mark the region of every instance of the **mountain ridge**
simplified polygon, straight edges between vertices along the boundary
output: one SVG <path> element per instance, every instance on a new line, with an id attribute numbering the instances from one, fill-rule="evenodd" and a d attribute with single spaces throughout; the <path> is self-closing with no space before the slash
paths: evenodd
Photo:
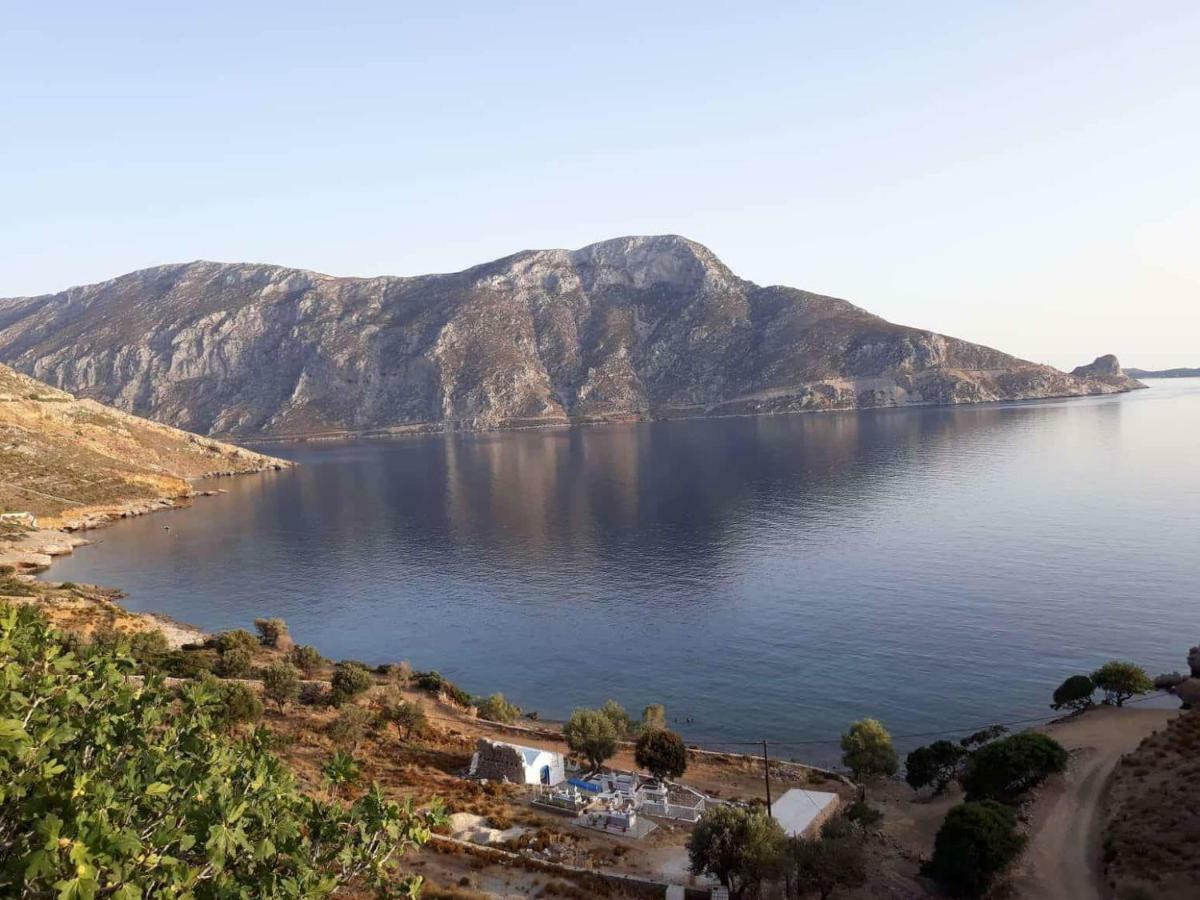
<path id="1" fill-rule="evenodd" d="M 1117 368 L 1069 374 L 939 333 L 890 323 L 848 301 L 781 285 L 761 286 L 735 275 L 710 249 L 679 235 L 617 237 L 575 249 L 525 250 L 453 273 L 358 278 L 259 263 L 173 262 L 52 294 L 0 300 L 0 360 L 48 383 L 178 427 L 210 434 L 262 437 L 418 429 L 482 429 L 602 421 L 956 403 L 1109 393 L 1141 387 Z"/>

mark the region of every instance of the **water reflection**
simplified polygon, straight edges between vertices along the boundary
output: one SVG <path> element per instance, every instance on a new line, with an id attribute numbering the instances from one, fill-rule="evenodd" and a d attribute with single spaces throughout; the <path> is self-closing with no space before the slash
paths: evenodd
<path id="1" fill-rule="evenodd" d="M 124 524 L 55 569 L 55 577 L 120 585 L 130 591 L 130 604 L 215 628 L 242 626 L 261 614 L 285 616 L 298 638 L 337 656 L 437 667 L 479 693 L 500 689 L 549 716 L 614 695 L 632 708 L 659 701 L 694 720 L 689 738 L 836 734 L 850 717 L 876 712 L 900 732 L 1044 709 L 1047 686 L 1109 654 L 1137 658 L 1151 667 L 1176 668 L 1186 641 L 1174 635 L 1200 631 L 1194 591 L 1200 580 L 1200 476 L 1193 462 L 1200 443 L 1200 383 L 1175 386 L 1166 404 L 1146 394 L 1061 403 L 685 422 L 271 448 L 303 463 L 291 472 L 221 482 L 230 493 L 177 516 L 168 538 L 153 517 Z"/>

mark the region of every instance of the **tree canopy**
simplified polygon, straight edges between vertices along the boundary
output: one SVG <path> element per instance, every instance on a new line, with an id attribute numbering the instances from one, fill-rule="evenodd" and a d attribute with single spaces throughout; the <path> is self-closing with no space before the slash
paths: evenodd
<path id="1" fill-rule="evenodd" d="M 889 733 L 879 721 L 872 719 L 864 719 L 852 724 L 847 733 L 842 736 L 843 763 L 852 771 L 856 779 L 862 781 L 879 775 L 892 775 L 897 771 L 899 762 Z"/>
<path id="2" fill-rule="evenodd" d="M 653 777 L 659 780 L 680 778 L 686 770 L 688 761 L 687 749 L 682 738 L 675 732 L 662 728 L 653 728 L 643 732 L 635 745 L 635 760 L 638 766 L 650 772 Z"/>
<path id="3" fill-rule="evenodd" d="M 950 810 L 936 837 L 933 857 L 923 871 L 954 893 L 975 896 L 982 896 L 997 877 L 1019 856 L 1027 840 L 1017 829 L 1015 811 L 995 801 L 961 803 Z"/>
<path id="4" fill-rule="evenodd" d="M 1133 663 L 1114 660 L 1106 663 L 1090 676 L 1096 687 L 1105 692 L 1105 703 L 1113 704 L 1119 707 L 1127 700 L 1136 695 L 1154 691 L 1153 681 L 1142 668 Z"/>
<path id="5" fill-rule="evenodd" d="M 906 761 L 906 770 L 905 777 L 908 784 L 916 790 L 932 785 L 936 794 L 942 793 L 950 782 L 959 776 L 969 753 L 963 746 L 945 740 L 938 740 L 930 745 L 917 748 L 908 754 Z"/>
<path id="6" fill-rule="evenodd" d="M 593 769 L 598 769 L 604 762 L 615 754 L 618 737 L 617 731 L 610 717 L 600 710 L 576 709 L 562 730 L 570 750 L 585 758 Z"/>
<path id="7" fill-rule="evenodd" d="M 786 837 L 778 823 L 767 816 L 764 810 L 743 808 L 730 805 L 712 806 L 704 812 L 688 840 L 688 852 L 691 871 L 695 874 L 706 873 L 716 878 L 737 897 L 766 880 L 780 876 L 785 859 Z"/>
<path id="8" fill-rule="evenodd" d="M 1051 775 L 1066 770 L 1068 758 L 1067 751 L 1055 740 L 1041 733 L 1027 732 L 1013 735 L 986 745 L 973 753 L 962 782 L 969 800 L 1009 800 L 1032 788 Z"/>
<path id="9" fill-rule="evenodd" d="M 210 898 L 293 898 L 326 896 L 351 879 L 366 879 L 383 893 L 415 895 L 419 879 L 398 880 L 394 864 L 405 850 L 425 842 L 440 816 L 399 805 L 372 789 L 349 806 L 301 794 L 291 773 L 269 750 L 270 734 L 260 729 L 238 738 L 222 731 L 220 694 L 208 680 L 189 684 L 175 697 L 156 675 L 137 685 L 127 678 L 134 665 L 121 648 L 96 647 L 72 652 L 32 607 L 0 607 L 0 833 L 5 844 L 0 869 L 0 896 L 56 896 L 62 900 L 87 900 L 100 896 L 129 900 L 148 896 Z"/>
<path id="10" fill-rule="evenodd" d="M 1067 678 L 1054 692 L 1051 707 L 1057 711 L 1066 708 L 1078 711 L 1086 708 L 1092 705 L 1096 685 L 1090 676 L 1084 675 L 1075 675 Z"/>

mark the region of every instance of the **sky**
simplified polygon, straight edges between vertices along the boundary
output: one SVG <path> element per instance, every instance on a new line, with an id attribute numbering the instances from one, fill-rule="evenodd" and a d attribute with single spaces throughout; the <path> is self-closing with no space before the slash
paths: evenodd
<path id="1" fill-rule="evenodd" d="M 1188 2 L 758 3 L 403 3 L 6 3 L 0 21 L 0 296 L 46 293 L 157 264 L 195 259 L 270 262 L 348 276 L 452 271 L 526 248 L 575 247 L 621 234 L 680 233 L 711 247 L 737 274 L 762 284 L 785 284 L 846 298 L 897 322 L 930 328 L 1067 368 L 1112 351 L 1129 367 L 1200 366 L 1200 3 Z"/>

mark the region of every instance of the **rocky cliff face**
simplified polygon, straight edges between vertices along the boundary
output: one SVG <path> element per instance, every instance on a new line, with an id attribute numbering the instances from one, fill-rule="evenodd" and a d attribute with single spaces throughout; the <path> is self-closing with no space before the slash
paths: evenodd
<path id="1" fill-rule="evenodd" d="M 1140 386 L 1121 375 L 1068 374 L 954 338 L 893 324 L 842 300 L 785 287 L 761 287 L 737 277 L 706 248 L 679 236 L 618 238 L 576 250 L 527 251 L 455 274 L 415 277 L 339 278 L 275 266 L 202 262 L 163 266 L 52 295 L 0 301 L 0 359 L 53 385 L 180 427 L 211 434 L 276 436 L 428 426 L 472 429 L 632 418 L 759 413 L 971 402 L 1108 393 Z"/>

